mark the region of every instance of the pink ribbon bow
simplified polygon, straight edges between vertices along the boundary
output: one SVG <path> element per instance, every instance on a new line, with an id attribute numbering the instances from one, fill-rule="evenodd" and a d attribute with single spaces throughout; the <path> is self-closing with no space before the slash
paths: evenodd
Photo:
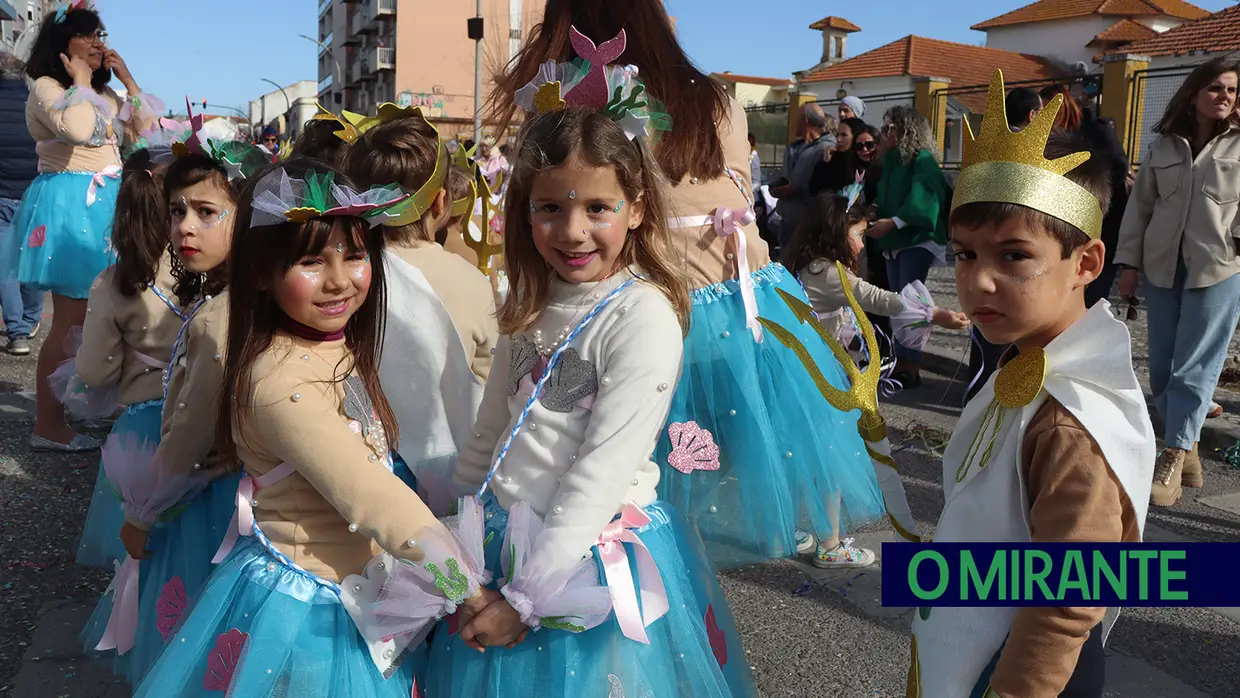
<path id="1" fill-rule="evenodd" d="M 113 604 L 103 636 L 94 649 L 101 651 L 116 649 L 119 655 L 123 655 L 132 649 L 135 640 L 138 617 L 140 562 L 127 555 L 124 563 L 116 563 L 116 573 L 111 586 L 114 592 Z"/>
<path id="2" fill-rule="evenodd" d="M 106 178 L 118 179 L 121 177 L 122 167 L 115 165 L 109 165 L 101 171 L 94 174 L 88 187 L 86 199 L 88 207 L 93 205 L 97 199 L 97 192 L 98 188 L 105 186 Z"/>
<path id="3" fill-rule="evenodd" d="M 247 475 L 240 480 L 236 496 L 237 507 L 230 522 L 228 532 L 212 560 L 212 564 L 218 564 L 225 560 L 238 541 L 240 536 L 252 536 L 254 524 L 253 508 L 255 494 L 260 490 L 282 480 L 293 472 L 293 467 L 286 463 L 282 463 L 270 472 L 257 478 Z"/>
<path id="4" fill-rule="evenodd" d="M 652 519 L 639 507 L 631 503 L 626 503 L 619 518 L 606 526 L 596 541 L 617 619 L 625 636 L 642 643 L 650 644 L 645 628 L 666 614 L 669 609 L 666 590 L 655 562 L 649 551 L 634 531 L 651 523 Z M 641 588 L 641 603 L 639 607 L 625 543 L 634 545 Z"/>
<path id="5" fill-rule="evenodd" d="M 756 217 L 751 207 L 740 212 L 724 207 L 719 207 L 714 214 L 714 229 L 717 236 L 731 238 L 735 243 L 734 252 L 737 262 L 739 283 L 746 315 L 746 325 L 752 332 L 755 342 L 761 343 L 763 339 L 763 330 L 758 320 L 758 311 L 753 282 L 747 259 L 747 242 L 743 227 L 754 224 Z"/>

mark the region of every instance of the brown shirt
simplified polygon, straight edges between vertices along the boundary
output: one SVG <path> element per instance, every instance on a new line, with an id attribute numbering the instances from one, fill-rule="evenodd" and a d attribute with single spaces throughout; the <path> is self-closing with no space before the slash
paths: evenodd
<path id="1" fill-rule="evenodd" d="M 162 398 L 162 369 L 156 363 L 167 364 L 182 320 L 173 309 L 160 298 L 159 293 L 176 304 L 169 261 L 166 256 L 161 262 L 154 284 L 158 292 L 148 288 L 131 297 L 124 296 L 117 289 L 114 282 L 116 267 L 109 267 L 97 277 L 91 288 L 83 331 L 83 341 L 76 357 L 76 369 L 83 382 L 90 388 L 117 384 L 121 404 L 131 405 Z"/>
<path id="2" fill-rule="evenodd" d="M 475 375 L 485 381 L 490 374 L 492 355 L 498 336 L 495 301 L 492 287 L 487 278 L 476 268 L 457 255 L 432 242 L 414 241 L 405 245 L 391 245 L 394 254 L 421 271 L 450 315 L 463 343 L 467 358 Z"/>
<path id="3" fill-rule="evenodd" d="M 238 452 L 249 474 L 258 477 L 287 462 L 296 472 L 258 492 L 254 517 L 274 546 L 298 565 L 317 575 L 338 582 L 348 575 L 361 573 L 366 564 L 382 549 L 398 557 L 419 561 L 423 553 L 409 542 L 422 540 L 428 526 L 442 532 L 442 527 L 419 497 L 383 464 L 389 450 L 359 434 L 344 411 L 344 385 L 336 372 L 352 365 L 345 342 L 311 342 L 279 333 L 251 370 L 252 392 L 244 424 L 232 426 Z"/>
<path id="4" fill-rule="evenodd" d="M 1139 542 L 1140 534 L 1133 506 L 1092 436 L 1071 413 L 1052 397 L 1036 412 L 1025 433 L 1020 464 L 1029 498 L 1032 542 Z M 1076 667 L 1080 651 L 1091 630 L 1102 621 L 1107 608 L 1097 607 L 1020 608 L 991 679 L 991 687 L 1003 698 L 1056 698 L 1064 689 Z"/>

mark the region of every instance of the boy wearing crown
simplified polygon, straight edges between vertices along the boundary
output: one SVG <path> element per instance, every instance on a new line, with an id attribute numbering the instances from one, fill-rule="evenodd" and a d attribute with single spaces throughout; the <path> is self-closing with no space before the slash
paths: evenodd
<path id="1" fill-rule="evenodd" d="M 1104 301 L 1087 310 L 1084 291 L 1104 267 L 1104 250 L 1098 236 L 1111 189 L 1107 164 L 1072 135 L 1050 132 L 1063 98 L 1058 97 L 1018 135 L 1007 129 L 1001 72 L 995 71 L 980 137 L 966 137 L 963 168 L 955 191 L 950 222 L 959 297 L 967 315 L 989 342 L 1010 346 L 998 371 L 966 406 L 943 459 L 945 505 L 935 533 L 937 542 L 1140 542 L 1143 531 L 1154 461 L 1154 437 L 1142 391 L 1133 372 L 1129 333 Z M 1024 608 L 920 608 L 914 619 L 912 664 L 908 684 L 909 698 L 1006 698 L 1101 697 L 1106 676 L 1102 646 L 1119 609 L 1074 607 Z"/>

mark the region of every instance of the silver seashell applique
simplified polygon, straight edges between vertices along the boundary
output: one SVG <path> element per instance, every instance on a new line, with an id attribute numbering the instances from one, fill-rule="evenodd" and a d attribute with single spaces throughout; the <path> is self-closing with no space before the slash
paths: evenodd
<path id="1" fill-rule="evenodd" d="M 520 387 L 521 381 L 532 372 L 540 357 L 539 352 L 534 342 L 522 335 L 517 335 L 512 341 L 510 355 L 510 367 L 508 379 L 508 387 L 509 395 L 516 395 Z"/>
<path id="2" fill-rule="evenodd" d="M 580 357 L 576 349 L 568 348 L 562 354 L 551 372 L 540 398 L 541 404 L 550 411 L 561 413 L 569 413 L 579 401 L 596 395 L 598 391 L 598 376 L 594 365 Z"/>
<path id="3" fill-rule="evenodd" d="M 344 393 L 345 397 L 344 406 L 345 415 L 350 419 L 363 425 L 368 431 L 375 419 L 373 404 L 363 381 L 357 375 L 350 375 L 344 381 Z"/>

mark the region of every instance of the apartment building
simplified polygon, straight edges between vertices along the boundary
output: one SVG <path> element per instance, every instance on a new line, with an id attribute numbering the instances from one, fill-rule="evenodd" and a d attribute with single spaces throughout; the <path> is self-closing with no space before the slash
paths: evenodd
<path id="1" fill-rule="evenodd" d="M 426 3 L 413 0 L 319 0 L 319 100 L 330 109 L 372 113 L 377 103 L 388 102 L 420 106 L 446 136 L 471 131 L 474 115 L 475 42 L 468 37 L 467 20 L 475 16 L 476 2 Z M 532 27 L 541 20 L 545 0 L 483 0 L 482 13 L 485 23 L 482 69 L 484 78 L 483 99 L 489 94 L 493 76 L 516 54 Z"/>
<path id="2" fill-rule="evenodd" d="M 29 52 L 45 13 L 54 9 L 55 3 L 50 0 L 0 0 L 0 51 L 14 54 L 24 59 Z"/>

